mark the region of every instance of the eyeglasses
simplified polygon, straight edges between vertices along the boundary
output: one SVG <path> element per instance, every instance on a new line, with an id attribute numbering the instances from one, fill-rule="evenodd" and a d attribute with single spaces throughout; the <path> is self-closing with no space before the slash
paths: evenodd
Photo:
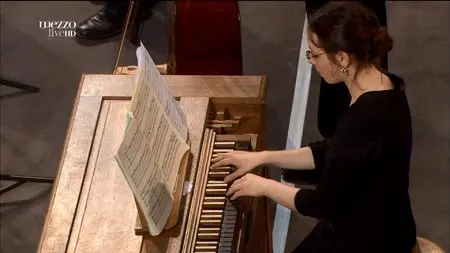
<path id="1" fill-rule="evenodd" d="M 306 50 L 306 56 L 307 60 L 312 60 L 310 59 L 315 58 L 325 53 L 326 52 L 322 52 L 317 54 L 313 54 L 311 50 Z"/>

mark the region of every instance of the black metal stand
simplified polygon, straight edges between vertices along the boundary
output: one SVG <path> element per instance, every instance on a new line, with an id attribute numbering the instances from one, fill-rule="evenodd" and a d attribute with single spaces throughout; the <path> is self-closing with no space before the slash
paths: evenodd
<path id="1" fill-rule="evenodd" d="M 50 183 L 50 184 L 54 182 L 54 178 L 42 177 L 19 176 L 0 174 L 0 181 L 13 181 L 14 183 L 8 186 L 4 187 L 0 189 L 0 195 L 13 189 L 27 182 L 42 183 Z M 26 91 L 32 93 L 36 93 L 40 91 L 40 88 L 31 85 L 20 83 L 13 81 L 0 78 L 0 84 L 12 87 L 18 89 Z"/>
<path id="2" fill-rule="evenodd" d="M 0 174 L 0 180 L 9 181 L 14 181 L 14 183 L 8 186 L 4 187 L 0 189 L 0 195 L 13 189 L 27 182 L 42 183 L 47 183 L 51 184 L 54 182 L 54 178 L 42 177 L 20 176 L 7 175 Z"/>
<path id="3" fill-rule="evenodd" d="M 40 88 L 31 85 L 20 83 L 13 81 L 0 78 L 0 84 L 7 86 L 13 87 L 18 89 L 26 91 L 31 93 L 35 93 L 40 91 Z"/>

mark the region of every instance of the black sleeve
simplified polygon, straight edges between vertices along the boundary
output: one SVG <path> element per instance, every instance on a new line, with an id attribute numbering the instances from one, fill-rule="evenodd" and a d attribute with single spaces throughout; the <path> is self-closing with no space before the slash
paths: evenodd
<path id="1" fill-rule="evenodd" d="M 302 214 L 324 220 L 333 220 L 346 212 L 360 198 L 367 188 L 374 177 L 375 170 L 371 170 L 370 166 L 376 166 L 381 150 L 381 145 L 378 132 L 381 130 L 366 116 L 362 115 L 360 119 L 358 113 L 351 118 L 347 118 L 339 128 L 333 140 L 332 146 L 328 147 L 326 159 L 322 157 L 323 151 L 320 146 L 314 147 L 315 157 L 318 160 L 319 166 L 323 166 L 323 174 L 316 189 L 312 190 L 308 189 L 302 189 L 298 191 L 295 197 L 295 203 L 297 211 Z"/>
<path id="2" fill-rule="evenodd" d="M 315 165 L 315 169 L 309 170 L 303 170 L 283 169 L 283 175 L 284 179 L 288 182 L 295 183 L 317 185 L 319 181 L 323 171 L 325 158 L 328 148 L 329 144 L 329 140 L 325 138 L 325 140 L 314 142 L 307 145 L 311 148 Z"/>
<path id="3" fill-rule="evenodd" d="M 311 149 L 314 161 L 315 167 L 315 171 L 320 175 L 321 175 L 325 166 L 325 159 L 329 146 L 329 139 L 326 139 L 321 141 L 308 144 Z"/>

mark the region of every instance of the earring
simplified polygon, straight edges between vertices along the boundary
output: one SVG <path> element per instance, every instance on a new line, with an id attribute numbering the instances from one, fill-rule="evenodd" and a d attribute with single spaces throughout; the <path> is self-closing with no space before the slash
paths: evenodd
<path id="1" fill-rule="evenodd" d="M 346 68 L 342 68 L 341 71 L 344 75 L 344 76 L 348 77 L 349 75 L 348 69 Z"/>

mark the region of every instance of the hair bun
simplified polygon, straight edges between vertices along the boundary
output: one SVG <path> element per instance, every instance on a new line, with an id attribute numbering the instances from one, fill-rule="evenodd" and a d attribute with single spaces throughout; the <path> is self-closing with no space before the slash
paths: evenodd
<path id="1" fill-rule="evenodd" d="M 376 39 L 377 55 L 379 56 L 383 56 L 387 54 L 393 47 L 393 41 L 388 32 L 386 27 L 380 27 L 378 30 L 378 35 L 377 33 Z"/>

